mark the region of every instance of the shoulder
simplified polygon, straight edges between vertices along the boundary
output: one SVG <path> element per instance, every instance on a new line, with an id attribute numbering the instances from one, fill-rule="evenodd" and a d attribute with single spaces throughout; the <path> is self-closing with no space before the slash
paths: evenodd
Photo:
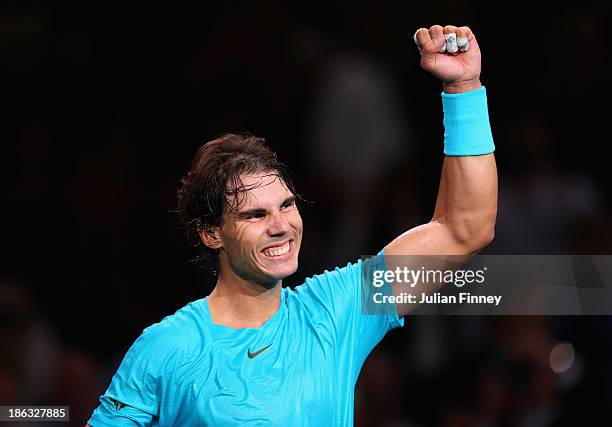
<path id="1" fill-rule="evenodd" d="M 171 315 L 165 317 L 159 322 L 148 326 L 136 340 L 125 357 L 145 356 L 153 365 L 170 359 L 185 356 L 202 345 L 204 340 L 203 330 L 206 326 L 202 311 L 203 300 L 198 300 L 188 304 Z"/>
<path id="2" fill-rule="evenodd" d="M 197 353 L 197 349 L 203 341 L 201 330 L 206 327 L 204 318 L 201 313 L 201 307 L 202 301 L 198 300 L 180 309 L 175 313 L 144 329 L 142 333 L 135 341 L 125 355 L 105 394 L 106 400 L 101 404 L 111 411 L 112 399 L 116 400 L 150 415 L 156 413 L 159 402 L 159 392 L 165 387 L 173 385 L 180 381 L 185 371 L 189 368 L 191 360 L 195 360 Z M 133 416 L 140 416 L 140 413 L 134 413 Z"/>
<path id="3" fill-rule="evenodd" d="M 368 284 L 372 275 L 375 270 L 385 270 L 386 266 L 384 252 L 380 251 L 376 256 L 365 257 L 349 263 L 342 267 L 337 267 L 332 270 L 325 270 L 323 273 L 315 275 L 306 279 L 304 283 L 296 287 L 289 293 L 289 297 L 297 300 L 305 304 L 312 302 L 320 303 L 322 302 L 334 305 L 340 304 L 344 305 L 349 301 L 356 301 L 360 298 L 360 294 L 359 290 L 363 290 Z"/>
<path id="4" fill-rule="evenodd" d="M 361 267 L 362 261 L 359 260 L 353 263 L 348 263 L 342 267 L 337 267 L 332 270 L 325 270 L 319 274 L 306 278 L 303 284 L 301 284 L 292 289 L 287 289 L 289 302 L 297 304 L 310 311 L 319 312 L 322 308 L 326 312 L 335 312 L 340 308 L 355 299 L 356 290 L 359 289 L 359 283 L 361 275 Z"/>
<path id="5" fill-rule="evenodd" d="M 365 257 L 349 263 L 342 267 L 337 267 L 332 270 L 324 270 L 324 272 L 307 278 L 303 284 L 295 287 L 295 292 L 298 296 L 302 294 L 311 292 L 320 288 L 335 287 L 333 288 L 347 287 L 351 288 L 370 275 L 373 270 L 386 270 L 386 265 L 384 252 L 380 251 L 376 256 Z"/>
<path id="6" fill-rule="evenodd" d="M 322 273 L 314 275 L 305 279 L 304 283 L 294 288 L 297 293 L 304 292 L 313 288 L 331 284 L 334 285 L 345 283 L 354 279 L 358 279 L 360 274 L 362 261 L 359 260 L 353 263 L 349 262 L 344 267 L 336 267 L 331 270 L 324 270 Z"/>

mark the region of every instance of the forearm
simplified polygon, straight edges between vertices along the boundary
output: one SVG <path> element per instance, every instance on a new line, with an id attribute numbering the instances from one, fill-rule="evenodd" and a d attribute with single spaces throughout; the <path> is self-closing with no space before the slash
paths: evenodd
<path id="1" fill-rule="evenodd" d="M 445 158 L 443 162 L 437 197 L 433 216 L 431 221 L 436 221 L 442 223 L 445 221 L 446 211 L 446 202 L 447 198 L 446 193 L 446 173 L 447 163 Z"/>
<path id="2" fill-rule="evenodd" d="M 436 209 L 432 221 L 438 222 L 446 226 L 459 244 L 470 246 L 476 251 L 492 240 L 497 210 L 497 191 L 498 185 L 495 159 L 493 153 L 485 155 L 475 156 L 446 156 L 444 161 Z"/>
<path id="3" fill-rule="evenodd" d="M 469 80 L 451 83 L 443 83 L 444 93 L 443 97 L 445 118 L 445 150 L 446 156 L 443 165 L 439 193 L 433 220 L 444 224 L 461 244 L 474 245 L 476 250 L 489 243 L 493 236 L 497 207 L 497 173 L 489 122 L 485 94 L 478 76 Z"/>
<path id="4" fill-rule="evenodd" d="M 447 180 L 446 167 L 447 164 L 446 157 L 443 163 L 439 187 L 434 214 L 432 220 L 435 221 L 443 222 L 446 214 L 446 178 Z M 463 93 L 481 88 L 482 86 L 480 79 L 478 77 L 466 82 L 446 83 L 443 82 L 443 91 L 446 93 L 456 94 Z"/>

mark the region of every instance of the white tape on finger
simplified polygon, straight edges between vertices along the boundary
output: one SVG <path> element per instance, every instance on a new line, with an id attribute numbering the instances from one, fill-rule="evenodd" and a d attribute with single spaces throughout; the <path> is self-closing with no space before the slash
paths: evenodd
<path id="1" fill-rule="evenodd" d="M 457 38 L 456 42 L 459 50 L 461 52 L 466 52 L 469 48 L 469 42 L 467 38 Z"/>
<path id="2" fill-rule="evenodd" d="M 446 50 L 450 53 L 456 53 L 458 50 L 457 42 L 456 33 L 449 33 L 444 35 L 445 39 Z"/>
<path id="3" fill-rule="evenodd" d="M 417 36 L 418 30 L 414 33 L 413 38 L 413 39 L 415 43 L 419 48 L 421 47 L 419 42 L 418 41 Z"/>

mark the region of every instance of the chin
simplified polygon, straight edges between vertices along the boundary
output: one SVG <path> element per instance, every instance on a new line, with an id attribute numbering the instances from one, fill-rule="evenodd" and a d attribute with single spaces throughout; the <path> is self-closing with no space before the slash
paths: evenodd
<path id="1" fill-rule="evenodd" d="M 292 275 L 297 271 L 298 267 L 297 262 L 296 263 L 285 271 L 284 270 L 282 279 L 283 279 Z"/>
<path id="2" fill-rule="evenodd" d="M 297 260 L 288 265 L 272 269 L 270 276 L 274 278 L 274 280 L 282 280 L 292 275 L 298 270 L 298 265 Z"/>
<path id="3" fill-rule="evenodd" d="M 266 259 L 262 260 L 265 267 L 262 272 L 264 272 L 266 276 L 276 282 L 294 274 L 298 268 L 298 252 L 299 248 L 292 247 L 290 252 L 286 256 L 282 256 L 277 259 Z"/>
<path id="4" fill-rule="evenodd" d="M 279 281 L 284 279 L 294 274 L 298 268 L 298 261 L 296 256 L 280 261 L 261 260 L 252 266 L 256 268 L 251 271 L 250 278 L 265 288 L 270 289 L 277 285 Z"/>

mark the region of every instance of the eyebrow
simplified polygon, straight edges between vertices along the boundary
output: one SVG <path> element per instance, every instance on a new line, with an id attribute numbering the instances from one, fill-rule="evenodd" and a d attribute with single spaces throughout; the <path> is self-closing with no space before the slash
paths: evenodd
<path id="1" fill-rule="evenodd" d="M 244 219 L 256 215 L 264 215 L 268 213 L 267 209 L 259 208 L 254 208 L 256 209 L 251 209 L 243 211 L 237 212 L 236 215 L 239 219 Z M 293 195 L 286 198 L 281 204 L 281 206 L 294 203 L 296 201 L 296 197 L 297 196 Z"/>

